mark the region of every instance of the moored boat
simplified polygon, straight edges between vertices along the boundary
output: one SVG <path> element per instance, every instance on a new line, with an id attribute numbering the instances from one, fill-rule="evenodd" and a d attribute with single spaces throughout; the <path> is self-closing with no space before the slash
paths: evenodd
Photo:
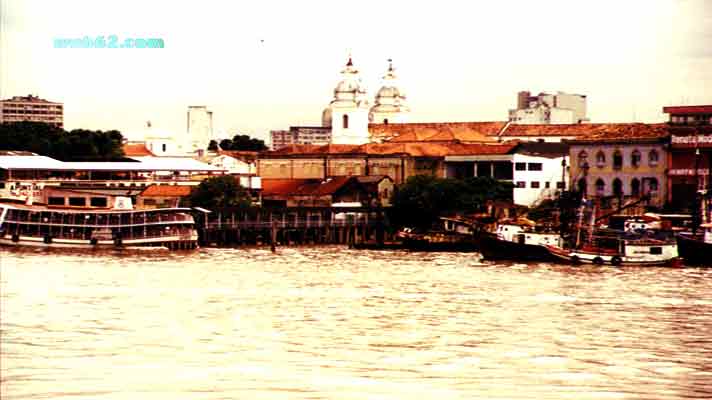
<path id="1" fill-rule="evenodd" d="M 144 210 L 88 209 L 74 209 L 56 208 L 39 205 L 29 205 L 6 203 L 0 205 L 0 244 L 11 246 L 27 246 L 81 248 L 109 248 L 162 247 L 170 249 L 192 249 L 197 247 L 198 237 L 193 218 L 188 208 L 171 208 Z"/>
<path id="2" fill-rule="evenodd" d="M 499 223 L 494 233 L 482 233 L 480 240 L 480 251 L 485 259 L 496 260 L 548 261 L 555 259 L 546 248 L 545 245 L 559 245 L 561 240 L 560 235 L 552 230 L 539 227 L 531 221 L 521 221 Z"/>
<path id="3" fill-rule="evenodd" d="M 703 232 L 681 232 L 677 234 L 677 240 L 680 256 L 684 258 L 686 264 L 712 266 L 712 223 L 699 225 Z"/>

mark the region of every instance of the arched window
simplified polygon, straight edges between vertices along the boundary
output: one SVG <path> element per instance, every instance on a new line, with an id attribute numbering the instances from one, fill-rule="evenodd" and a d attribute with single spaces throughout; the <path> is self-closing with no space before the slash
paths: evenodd
<path id="1" fill-rule="evenodd" d="M 578 155 L 578 165 L 579 167 L 583 167 L 586 164 L 588 155 L 586 151 L 585 150 L 581 150 Z"/>
<path id="2" fill-rule="evenodd" d="M 603 151 L 599 151 L 596 155 L 596 163 L 597 167 L 601 168 L 605 166 L 606 160 L 605 154 Z"/>
<path id="3" fill-rule="evenodd" d="M 386 117 L 383 121 L 383 123 L 387 125 L 389 122 L 387 118 Z"/>
<path id="4" fill-rule="evenodd" d="M 613 190 L 613 194 L 618 197 L 622 196 L 623 192 L 622 186 L 622 182 L 620 179 L 616 178 L 613 182 L 612 186 Z"/>
<path id="5" fill-rule="evenodd" d="M 622 154 L 619 150 L 615 150 L 613 154 L 613 168 L 616 169 L 621 169 L 623 165 L 623 158 Z"/>
<path id="6" fill-rule="evenodd" d="M 636 197 L 640 196 L 640 182 L 637 178 L 633 178 L 631 182 L 631 195 Z"/>
<path id="7" fill-rule="evenodd" d="M 578 191 L 583 194 L 585 195 L 587 192 L 587 182 L 585 178 L 580 178 L 577 184 Z"/>
<path id="8" fill-rule="evenodd" d="M 344 129 L 348 129 L 349 125 L 349 122 L 348 115 L 344 114 L 342 118 L 342 126 Z"/>
<path id="9" fill-rule="evenodd" d="M 605 182 L 600 178 L 596 181 L 595 185 L 596 189 L 596 195 L 599 196 L 600 196 L 604 195 L 605 189 Z"/>
<path id="10" fill-rule="evenodd" d="M 651 150 L 648 155 L 649 163 L 650 166 L 657 166 L 659 161 L 659 155 L 657 151 L 655 150 Z"/>
<path id="11" fill-rule="evenodd" d="M 636 149 L 632 152 L 631 157 L 631 164 L 633 167 L 637 167 L 640 165 L 641 161 L 642 158 L 641 153 L 639 150 Z"/>
<path id="12" fill-rule="evenodd" d="M 649 178 L 649 185 L 648 185 L 650 193 L 651 192 L 657 192 L 658 190 L 658 180 L 655 178 Z"/>

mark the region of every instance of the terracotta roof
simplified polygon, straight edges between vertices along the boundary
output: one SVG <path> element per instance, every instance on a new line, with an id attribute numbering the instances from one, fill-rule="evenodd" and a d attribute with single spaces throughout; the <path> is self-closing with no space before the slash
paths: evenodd
<path id="1" fill-rule="evenodd" d="M 440 123 L 400 123 L 378 124 L 369 124 L 369 131 L 372 137 L 379 138 L 393 142 L 447 141 L 476 142 L 491 142 L 505 126 L 507 122 L 442 122 Z"/>
<path id="2" fill-rule="evenodd" d="M 192 188 L 188 186 L 166 185 L 152 185 L 145 189 L 140 195 L 144 197 L 181 197 L 188 196 L 190 193 Z"/>
<path id="3" fill-rule="evenodd" d="M 149 151 L 144 144 L 140 143 L 138 144 L 127 144 L 123 145 L 123 149 L 124 155 L 128 157 L 135 156 L 153 156 L 154 154 Z"/>
<path id="4" fill-rule="evenodd" d="M 298 156 L 343 155 L 396 155 L 405 154 L 415 157 L 441 157 L 449 155 L 501 154 L 508 154 L 518 143 L 499 143 L 485 144 L 450 142 L 388 142 L 386 143 L 370 143 L 362 145 L 325 145 L 321 146 L 307 145 L 291 145 L 275 151 L 262 153 L 263 156 Z"/>
<path id="5" fill-rule="evenodd" d="M 356 178 L 355 176 L 332 177 L 324 181 L 317 179 L 262 179 L 262 192 L 263 196 L 287 195 L 316 196 L 331 195 Z"/>
<path id="6" fill-rule="evenodd" d="M 564 125 L 569 127 L 569 132 L 580 132 L 575 139 L 568 141 L 572 143 L 581 142 L 618 142 L 641 141 L 660 140 L 669 136 L 670 134 L 668 125 L 664 123 L 655 124 L 637 123 L 617 123 L 615 124 L 592 124 Z M 581 128 L 572 128 L 578 126 Z"/>
<path id="7" fill-rule="evenodd" d="M 663 112 L 670 114 L 712 114 L 712 105 L 696 105 L 694 106 L 669 106 L 663 107 Z"/>

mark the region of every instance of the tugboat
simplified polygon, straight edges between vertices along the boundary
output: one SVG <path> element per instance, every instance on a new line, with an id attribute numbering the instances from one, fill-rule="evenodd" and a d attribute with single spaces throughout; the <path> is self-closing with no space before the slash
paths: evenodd
<path id="1" fill-rule="evenodd" d="M 545 246 L 550 245 L 561 245 L 561 236 L 552 230 L 544 227 L 538 226 L 532 221 L 521 218 L 515 221 L 498 223 L 495 233 L 482 233 L 480 239 L 480 250 L 484 259 L 493 260 L 545 261 L 551 261 L 555 259 L 550 253 Z"/>

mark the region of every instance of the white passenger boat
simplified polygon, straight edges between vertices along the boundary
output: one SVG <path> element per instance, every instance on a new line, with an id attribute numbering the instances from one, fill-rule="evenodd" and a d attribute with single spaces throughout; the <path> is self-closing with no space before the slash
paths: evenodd
<path id="1" fill-rule="evenodd" d="M 29 205 L 9 203 L 0 203 L 0 244 L 12 246 L 27 246 L 81 248 L 114 248 L 159 247 L 171 249 L 193 249 L 198 247 L 198 237 L 193 218 L 188 208 L 171 208 L 143 210 L 89 209 L 78 209 L 56 208 L 39 205 Z"/>

